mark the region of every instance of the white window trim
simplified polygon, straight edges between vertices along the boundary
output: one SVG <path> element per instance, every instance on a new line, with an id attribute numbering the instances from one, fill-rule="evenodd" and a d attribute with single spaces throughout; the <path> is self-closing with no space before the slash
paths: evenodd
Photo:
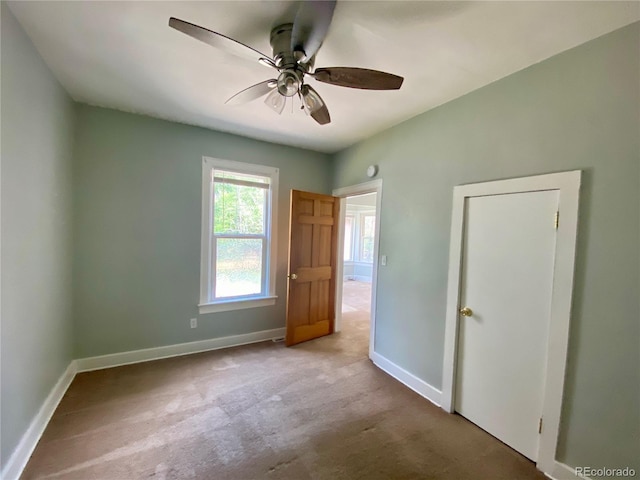
<path id="1" fill-rule="evenodd" d="M 365 218 L 368 216 L 374 218 L 374 233 L 375 231 L 375 227 L 376 215 L 375 211 L 366 210 L 359 213 L 358 218 L 359 216 L 358 245 L 358 254 L 356 263 L 360 263 L 366 265 L 373 265 L 373 256 L 370 262 L 364 259 L 364 239 L 366 238 L 364 234 L 365 228 Z M 373 238 L 375 241 L 375 232 Z"/>
<path id="2" fill-rule="evenodd" d="M 343 257 L 343 262 L 348 263 L 354 263 L 355 259 L 355 248 L 354 244 L 355 240 L 356 214 L 348 212 L 345 215 L 345 236 L 344 240 L 346 241 L 346 221 L 349 217 L 351 220 L 351 236 L 350 234 L 351 239 L 349 255 L 349 259 L 344 259 Z M 343 247 L 344 249 L 344 244 Z"/>
<path id="3" fill-rule="evenodd" d="M 201 241 L 200 296 L 200 301 L 198 305 L 200 314 L 212 313 L 273 305 L 275 304 L 277 297 L 275 293 L 276 282 L 277 224 L 277 210 L 279 169 L 273 167 L 219 159 L 205 156 L 202 160 L 202 195 Z M 270 206 L 268 215 L 270 219 L 266 226 L 267 232 L 266 236 L 269 243 L 269 256 L 266 262 L 267 290 L 263 296 L 250 296 L 211 301 L 210 296 L 212 255 L 211 246 L 212 235 L 211 174 L 213 168 L 254 175 L 270 176 Z"/>
<path id="4" fill-rule="evenodd" d="M 377 216 L 376 211 L 373 207 L 356 205 L 347 205 L 345 215 L 345 219 L 349 217 L 353 218 L 353 223 L 351 235 L 352 239 L 351 252 L 351 258 L 348 260 L 344 260 L 345 263 L 364 266 L 370 266 L 373 264 L 373 260 L 369 261 L 362 260 L 363 221 L 365 216 L 373 216 L 377 221 Z"/>

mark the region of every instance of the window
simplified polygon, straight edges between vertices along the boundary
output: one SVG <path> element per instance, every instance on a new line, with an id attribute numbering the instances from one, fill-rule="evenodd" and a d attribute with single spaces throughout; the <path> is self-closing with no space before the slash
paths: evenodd
<path id="1" fill-rule="evenodd" d="M 347 205 L 347 211 L 345 215 L 344 242 L 344 262 L 355 263 L 373 263 L 376 214 L 374 210 L 367 206 L 353 205 Z"/>
<path id="2" fill-rule="evenodd" d="M 274 201 L 277 197 L 278 169 L 270 167 L 216 159 L 205 157 L 203 161 L 201 278 L 200 313 L 207 313 L 275 304 L 275 241 L 272 227 L 275 223 Z"/>
<path id="3" fill-rule="evenodd" d="M 372 263 L 373 261 L 374 237 L 375 231 L 375 215 L 369 214 L 361 215 L 360 244 L 360 261 L 368 263 Z"/>
<path id="4" fill-rule="evenodd" d="M 344 261 L 353 261 L 353 231 L 354 217 L 351 215 L 347 215 L 345 218 L 344 241 Z"/>

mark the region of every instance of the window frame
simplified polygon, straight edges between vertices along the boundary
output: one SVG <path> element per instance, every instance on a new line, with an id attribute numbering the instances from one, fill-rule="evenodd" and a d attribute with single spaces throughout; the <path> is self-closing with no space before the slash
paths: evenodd
<path id="1" fill-rule="evenodd" d="M 344 222 L 345 226 L 345 232 L 343 249 L 346 253 L 346 248 L 347 234 L 346 236 L 347 227 L 346 229 L 347 220 L 351 221 L 350 237 L 349 242 L 349 257 L 347 258 L 343 258 L 343 262 L 354 262 L 355 258 L 355 242 L 356 220 L 356 215 L 352 213 L 346 213 Z M 342 256 L 344 257 L 344 251 Z"/>
<path id="2" fill-rule="evenodd" d="M 364 258 L 364 250 L 365 252 L 364 243 L 366 238 L 371 238 L 372 244 L 373 245 L 375 238 L 375 228 L 376 214 L 369 211 L 364 211 L 359 213 L 360 228 L 358 234 L 359 245 L 358 260 L 359 263 L 373 264 L 373 257 L 374 253 L 372 247 L 371 251 L 372 259 L 368 260 Z M 373 233 L 371 237 L 365 236 L 365 223 L 367 217 L 373 218 Z"/>
<path id="3" fill-rule="evenodd" d="M 376 228 L 375 223 L 378 217 L 375 210 L 368 206 L 354 205 L 347 205 L 345 213 L 345 234 L 344 242 L 346 242 L 346 221 L 347 217 L 353 218 L 352 229 L 352 250 L 350 260 L 343 259 L 343 262 L 356 265 L 356 264 L 369 266 L 375 263 L 373 258 L 371 261 L 363 259 L 364 245 L 364 225 L 366 217 L 374 217 L 374 243 L 375 241 L 375 234 Z M 343 250 L 347 245 L 343 244 Z"/>
<path id="4" fill-rule="evenodd" d="M 275 292 L 276 280 L 276 265 L 277 243 L 276 239 L 277 223 L 277 208 L 279 169 L 274 167 L 220 159 L 204 156 L 202 160 L 202 192 L 200 293 L 199 312 L 202 314 L 265 306 L 274 305 L 277 297 Z M 214 169 L 222 170 L 242 174 L 269 177 L 270 181 L 264 215 L 265 221 L 265 244 L 263 248 L 263 280 L 261 284 L 262 293 L 217 299 L 213 298 L 213 290 L 215 283 L 215 269 L 214 234 L 213 230 L 214 220 L 213 173 Z M 262 234 L 257 237 L 262 238 Z"/>

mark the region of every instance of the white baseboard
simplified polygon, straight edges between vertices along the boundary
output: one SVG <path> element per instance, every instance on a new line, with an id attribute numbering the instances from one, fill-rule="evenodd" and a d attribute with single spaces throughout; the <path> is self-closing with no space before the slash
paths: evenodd
<path id="1" fill-rule="evenodd" d="M 555 460 L 552 472 L 544 472 L 546 476 L 554 480 L 575 480 L 578 478 L 589 480 L 591 480 L 590 477 L 582 476 L 576 474 L 575 469 L 567 465 Z"/>
<path id="2" fill-rule="evenodd" d="M 249 344 L 269 340 L 282 339 L 285 335 L 285 328 L 280 328 L 244 334 L 166 346 L 73 360 L 53 388 L 27 429 L 0 475 L 1 480 L 18 480 L 58 405 L 77 373 L 87 371 L 95 370 L 177 356 Z"/>
<path id="3" fill-rule="evenodd" d="M 373 363 L 388 374 L 437 406 L 440 406 L 442 392 L 389 360 L 376 352 L 372 352 L 371 357 Z"/>
<path id="4" fill-rule="evenodd" d="M 76 360 L 78 372 L 83 372 L 102 369 L 184 355 L 237 346 L 281 338 L 285 337 L 285 328 L 279 328 L 244 334 L 210 339 L 138 350 L 85 358 Z"/>
<path id="5" fill-rule="evenodd" d="M 22 473 L 28 461 L 57 407 L 71 383 L 76 373 L 76 363 L 72 360 L 67 368 L 54 386 L 30 424 L 8 461 L 0 476 L 3 480 L 17 480 Z"/>
<path id="6" fill-rule="evenodd" d="M 285 328 L 280 328 L 251 333 L 159 347 L 80 359 L 72 361 L 53 388 L 27 429 L 0 475 L 2 480 L 18 480 L 44 431 L 63 396 L 78 372 L 89 371 L 183 355 L 283 338 L 285 334 Z M 376 366 L 434 404 L 440 406 L 442 392 L 374 351 L 370 358 Z M 552 473 L 544 472 L 552 480 L 575 480 L 577 477 L 573 468 L 556 461 Z"/>
<path id="7" fill-rule="evenodd" d="M 442 392 L 389 360 L 374 351 L 371 355 L 371 359 L 376 366 L 437 406 L 440 406 Z M 560 462 L 555 461 L 551 472 L 542 472 L 548 477 L 553 480 L 575 480 L 579 478 L 587 480 L 591 480 L 589 477 L 576 475 L 574 468 Z"/>

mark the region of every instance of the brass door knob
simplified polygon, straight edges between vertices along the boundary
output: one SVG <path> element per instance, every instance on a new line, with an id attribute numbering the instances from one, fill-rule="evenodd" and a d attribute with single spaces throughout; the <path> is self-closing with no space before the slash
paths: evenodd
<path id="1" fill-rule="evenodd" d="M 468 307 L 465 307 L 461 309 L 460 308 L 459 313 L 463 316 L 470 317 L 473 315 L 473 311 Z"/>
<path id="2" fill-rule="evenodd" d="M 288 275 L 288 278 L 292 280 L 296 280 L 297 278 L 297 274 L 293 273 L 293 274 Z"/>

